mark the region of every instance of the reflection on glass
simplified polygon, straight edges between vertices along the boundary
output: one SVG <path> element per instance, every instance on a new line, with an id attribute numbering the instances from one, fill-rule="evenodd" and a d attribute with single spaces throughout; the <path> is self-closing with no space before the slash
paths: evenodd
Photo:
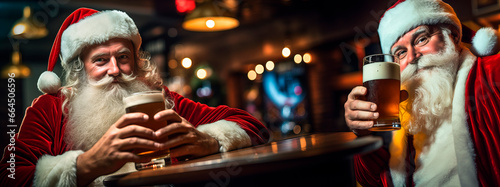
<path id="1" fill-rule="evenodd" d="M 300 143 L 301 151 L 305 151 L 307 146 L 307 143 L 305 138 L 303 137 L 302 137 L 298 140 L 300 140 Z"/>

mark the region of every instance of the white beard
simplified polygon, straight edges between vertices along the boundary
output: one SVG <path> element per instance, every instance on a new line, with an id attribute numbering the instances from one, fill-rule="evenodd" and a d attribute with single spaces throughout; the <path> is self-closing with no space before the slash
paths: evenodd
<path id="1" fill-rule="evenodd" d="M 134 77 L 121 74 L 123 75 L 118 77 L 119 83 L 112 83 L 113 77 L 108 76 L 98 81 L 89 80 L 82 84 L 73 98 L 69 102 L 68 106 L 67 125 L 65 131 L 65 140 L 72 149 L 87 151 L 100 139 L 109 128 L 113 124 L 125 113 L 125 107 L 121 99 L 135 92 L 152 90 L 147 85 Z"/>
<path id="2" fill-rule="evenodd" d="M 452 105 L 454 90 L 454 86 L 457 72 L 459 65 L 459 59 L 460 55 L 452 41 L 445 32 L 444 40 L 446 45 L 444 50 L 437 54 L 424 55 L 414 64 L 409 64 L 402 73 L 402 88 L 410 93 L 406 105 L 402 106 L 405 111 L 409 113 L 411 117 L 402 121 L 404 128 L 408 130 L 410 134 L 416 134 L 420 132 L 430 135 L 445 121 L 451 119 Z"/>

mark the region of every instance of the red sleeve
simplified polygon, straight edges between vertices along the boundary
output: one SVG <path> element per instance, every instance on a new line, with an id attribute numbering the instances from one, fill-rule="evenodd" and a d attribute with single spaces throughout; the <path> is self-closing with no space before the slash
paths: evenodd
<path id="1" fill-rule="evenodd" d="M 37 162 L 40 157 L 45 154 L 52 155 L 58 155 L 63 153 L 66 147 L 62 140 L 63 130 L 61 123 L 62 114 L 60 109 L 61 105 L 60 98 L 55 96 L 46 94 L 41 96 L 33 101 L 32 106 L 27 108 L 26 113 L 18 133 L 11 141 L 13 145 L 8 145 L 4 150 L 4 154 L 0 166 L 0 186 L 31 186 L 33 179 Z"/>
<path id="2" fill-rule="evenodd" d="M 495 55 L 482 58 L 478 58 L 478 62 L 474 65 L 470 71 L 466 86 L 466 110 L 468 117 L 468 122 L 472 140 L 475 146 L 477 172 L 479 183 L 483 186 L 500 186 L 500 55 Z"/>
<path id="3" fill-rule="evenodd" d="M 392 182 L 389 167 L 389 161 L 390 155 L 388 151 L 384 148 L 380 148 L 373 152 L 367 154 L 359 155 L 354 155 L 354 166 L 356 179 L 361 185 L 365 187 L 370 186 L 392 186 Z"/>
<path id="4" fill-rule="evenodd" d="M 174 92 L 169 92 L 167 87 L 163 87 L 170 95 L 174 101 L 175 104 L 174 109 L 179 115 L 183 117 L 196 127 L 200 125 L 205 124 L 212 123 L 223 119 L 229 121 L 237 123 L 241 128 L 245 130 L 250 137 L 253 145 L 261 144 L 266 143 L 269 139 L 270 134 L 267 128 L 260 122 L 255 118 L 245 111 L 239 109 L 233 108 L 223 105 L 215 107 L 210 107 L 204 104 L 198 103 L 184 97 Z"/>

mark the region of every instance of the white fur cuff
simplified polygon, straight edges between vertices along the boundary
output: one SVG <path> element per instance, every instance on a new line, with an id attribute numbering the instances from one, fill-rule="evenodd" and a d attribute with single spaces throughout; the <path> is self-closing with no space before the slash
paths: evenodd
<path id="1" fill-rule="evenodd" d="M 216 139 L 219 143 L 220 147 L 219 152 L 226 152 L 234 149 L 246 147 L 251 145 L 251 140 L 249 136 L 237 123 L 225 120 L 220 120 L 213 123 L 201 125 L 197 127 L 197 131 L 198 130 L 211 136 Z"/>
<path id="2" fill-rule="evenodd" d="M 54 156 L 46 155 L 42 156 L 38 161 L 36 165 L 36 170 L 34 176 L 33 186 L 76 186 L 76 161 L 78 156 L 84 152 L 80 150 L 75 150 L 73 151 L 68 151 L 61 155 Z"/>

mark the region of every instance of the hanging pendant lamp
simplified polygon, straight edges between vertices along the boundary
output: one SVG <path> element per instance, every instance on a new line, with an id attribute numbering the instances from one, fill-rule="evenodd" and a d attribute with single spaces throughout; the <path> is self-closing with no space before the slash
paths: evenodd
<path id="1" fill-rule="evenodd" d="M 229 9 L 225 8 L 221 2 L 209 0 L 202 3 L 187 15 L 182 25 L 184 29 L 192 31 L 204 32 L 219 31 L 232 29 L 239 26 L 239 21 L 233 17 Z"/>
<path id="2" fill-rule="evenodd" d="M 40 22 L 35 20 L 33 16 L 32 15 L 30 6 L 26 6 L 23 11 L 23 17 L 16 21 L 9 35 L 13 38 L 20 39 L 36 39 L 45 37 L 48 33 L 48 31 L 44 24 Z"/>

